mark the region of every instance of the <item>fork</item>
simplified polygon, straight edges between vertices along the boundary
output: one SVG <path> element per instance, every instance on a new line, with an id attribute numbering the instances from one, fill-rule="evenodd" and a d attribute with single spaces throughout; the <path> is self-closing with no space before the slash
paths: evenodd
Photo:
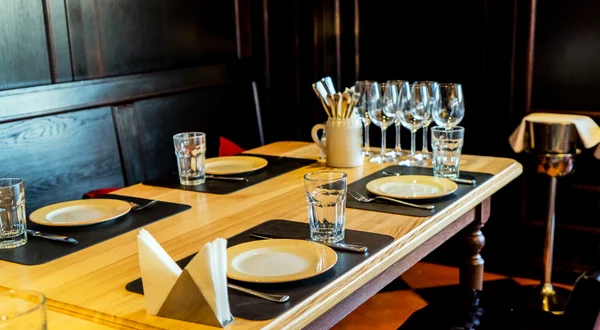
<path id="1" fill-rule="evenodd" d="M 433 205 L 420 205 L 411 203 L 396 199 L 383 196 L 367 197 L 353 190 L 348 190 L 348 194 L 356 200 L 360 202 L 368 203 L 373 201 L 377 199 L 380 199 L 395 202 L 407 206 L 423 209 L 432 210 L 436 207 Z"/>
<path id="2" fill-rule="evenodd" d="M 153 205 L 160 201 L 158 200 L 153 200 L 144 205 L 140 205 L 136 203 L 129 201 L 127 202 L 132 206 L 132 210 L 137 211 L 141 210 L 145 208 Z"/>

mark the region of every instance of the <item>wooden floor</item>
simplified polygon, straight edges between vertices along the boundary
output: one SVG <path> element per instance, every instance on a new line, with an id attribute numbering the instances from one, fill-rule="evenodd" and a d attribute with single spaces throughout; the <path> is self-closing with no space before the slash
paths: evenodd
<path id="1" fill-rule="evenodd" d="M 413 312 L 428 305 L 413 289 L 419 289 L 458 284 L 458 268 L 422 262 L 415 265 L 401 276 L 402 280 L 411 288 L 378 293 L 354 311 L 332 328 L 336 330 L 356 330 L 360 329 L 379 330 L 386 330 L 397 329 Z M 484 273 L 484 281 L 506 279 L 506 276 L 489 273 Z M 513 278 L 520 285 L 539 284 L 537 280 Z"/>

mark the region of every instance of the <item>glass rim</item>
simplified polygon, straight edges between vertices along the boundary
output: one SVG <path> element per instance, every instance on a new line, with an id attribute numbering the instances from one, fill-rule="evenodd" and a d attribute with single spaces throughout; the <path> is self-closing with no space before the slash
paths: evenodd
<path id="1" fill-rule="evenodd" d="M 439 86 L 442 87 L 459 86 L 461 86 L 462 88 L 462 83 L 456 83 L 442 82 L 438 82 Z"/>
<path id="2" fill-rule="evenodd" d="M 0 188 L 5 188 L 14 186 L 19 185 L 24 183 L 24 180 L 21 178 L 0 178 Z M 9 184 L 4 184 L 5 180 L 6 181 L 13 182 Z"/>
<path id="3" fill-rule="evenodd" d="M 180 138 L 186 138 L 201 137 L 206 136 L 206 133 L 202 132 L 182 132 L 174 135 L 173 134 L 173 139 Z"/>
<path id="4" fill-rule="evenodd" d="M 464 127 L 462 126 L 452 126 L 451 128 L 447 128 L 444 126 L 438 126 L 440 125 L 429 128 L 433 131 L 453 132 L 459 132 L 464 131 Z"/>
<path id="5" fill-rule="evenodd" d="M 36 297 L 41 298 L 39 302 L 32 307 L 22 312 L 13 315 L 9 317 L 5 318 L 4 317 L 0 318 L 0 323 L 8 322 L 17 318 L 35 311 L 41 308 L 45 304 L 47 299 L 45 295 L 39 292 L 30 290 L 17 290 L 11 289 L 11 290 L 0 292 L 0 297 L 3 296 L 17 295 L 21 294 L 21 295 L 25 294 L 33 296 L 38 296 Z"/>
<path id="6" fill-rule="evenodd" d="M 336 180 L 340 180 L 345 179 L 347 178 L 347 174 L 345 172 L 333 170 L 322 170 L 324 171 L 311 172 L 304 175 L 304 179 L 308 181 L 317 182 L 322 182 Z M 340 174 L 341 176 L 337 178 L 319 179 L 315 179 L 309 177 L 312 175 L 322 174 L 326 174 L 326 173 Z"/>

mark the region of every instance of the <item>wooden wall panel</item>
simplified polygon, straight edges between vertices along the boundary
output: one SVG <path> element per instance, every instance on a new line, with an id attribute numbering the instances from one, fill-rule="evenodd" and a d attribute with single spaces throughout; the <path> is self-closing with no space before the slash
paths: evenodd
<path id="1" fill-rule="evenodd" d="M 0 90 L 17 88 L 51 83 L 51 78 L 45 27 L 44 22 L 44 13 L 42 1 L 38 0 L 1 0 L 0 5 Z"/>
<path id="2" fill-rule="evenodd" d="M 144 166 L 145 178 L 151 179 L 177 172 L 172 137 L 175 133 L 190 131 L 199 131 L 207 134 L 207 157 L 213 157 L 218 156 L 219 142 L 219 136 L 225 137 L 247 149 L 260 146 L 260 136 L 251 98 L 251 84 L 241 85 L 231 84 L 197 90 L 189 92 L 135 102 L 135 121 L 137 125 L 139 148 Z"/>
<path id="3" fill-rule="evenodd" d="M 24 179 L 27 199 L 26 207 L 28 214 L 38 208 L 52 203 L 81 198 L 87 191 L 105 187 L 122 187 L 124 183 L 119 155 L 110 108 L 99 108 L 0 124 L 0 158 L 2 162 L 0 169 L 0 177 L 19 177 Z"/>
<path id="4" fill-rule="evenodd" d="M 590 110 L 600 112 L 600 100 L 597 92 L 600 88 L 600 21 L 598 17 L 600 13 L 600 2 L 596 1 L 576 0 L 568 1 L 538 1 L 536 19 L 532 95 L 531 109 Z"/>
<path id="5" fill-rule="evenodd" d="M 199 1 L 195 0 L 175 1 L 153 0 L 67 0 L 67 12 L 71 44 L 75 80 L 152 71 L 225 61 L 237 58 L 234 1 Z"/>

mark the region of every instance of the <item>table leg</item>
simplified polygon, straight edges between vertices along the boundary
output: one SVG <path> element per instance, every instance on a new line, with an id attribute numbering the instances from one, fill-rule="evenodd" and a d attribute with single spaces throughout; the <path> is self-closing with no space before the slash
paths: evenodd
<path id="1" fill-rule="evenodd" d="M 484 261 L 480 253 L 485 244 L 485 238 L 481 230 L 489 218 L 490 212 L 490 197 L 475 208 L 475 220 L 464 229 L 462 233 L 464 238 L 466 258 L 463 264 L 460 268 L 460 284 L 464 287 L 471 289 L 483 290 L 483 283 Z"/>

